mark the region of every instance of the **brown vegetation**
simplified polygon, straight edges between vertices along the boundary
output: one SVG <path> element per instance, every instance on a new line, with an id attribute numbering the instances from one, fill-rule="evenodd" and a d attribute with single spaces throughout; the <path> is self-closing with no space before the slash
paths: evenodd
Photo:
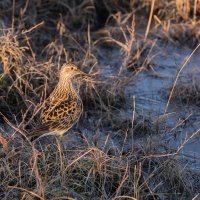
<path id="1" fill-rule="evenodd" d="M 193 182 L 193 173 L 183 168 L 183 164 L 176 157 L 182 148 L 172 151 L 161 142 L 163 137 L 153 122 L 135 116 L 134 107 L 132 121 L 121 118 L 121 111 L 130 103 L 125 94 L 126 85 L 143 70 L 153 69 L 150 53 L 156 44 L 156 38 L 170 42 L 178 42 L 185 45 L 195 46 L 199 42 L 200 4 L 199 0 L 160 0 L 155 2 L 151 0 L 137 1 L 105 1 L 99 2 L 88 0 L 62 1 L 52 0 L 14 1 L 9 0 L 0 2 L 0 34 L 0 108 L 2 124 L 0 128 L 0 199 L 126 199 L 196 199 L 200 186 Z M 84 113 L 79 124 L 79 129 L 87 128 L 92 132 L 92 142 L 80 131 L 74 133 L 74 138 L 77 134 L 82 137 L 81 145 L 71 148 L 64 148 L 57 140 L 53 141 L 47 139 L 41 144 L 34 145 L 26 137 L 27 132 L 37 126 L 37 120 L 42 103 L 52 90 L 57 81 L 57 75 L 62 63 L 72 61 L 84 71 L 93 75 L 93 80 L 81 85 L 81 95 L 84 105 Z M 180 95 L 184 101 L 192 101 L 199 103 L 199 89 L 194 85 L 183 90 L 181 85 L 174 91 L 181 91 Z M 118 50 L 120 59 L 111 66 L 106 68 L 104 64 L 105 59 L 111 59 L 108 53 L 102 53 L 102 48 L 104 52 Z M 152 18 L 149 28 L 142 32 L 136 32 L 140 23 L 139 18 L 146 20 L 144 25 L 148 24 L 148 19 Z M 119 146 L 110 146 L 105 148 L 111 136 L 119 141 Z M 107 134 L 107 138 L 99 147 L 98 134 Z M 134 139 L 139 137 L 143 141 L 139 145 Z M 151 8 L 154 14 L 149 17 Z M 103 10 L 104 15 L 100 16 Z"/>

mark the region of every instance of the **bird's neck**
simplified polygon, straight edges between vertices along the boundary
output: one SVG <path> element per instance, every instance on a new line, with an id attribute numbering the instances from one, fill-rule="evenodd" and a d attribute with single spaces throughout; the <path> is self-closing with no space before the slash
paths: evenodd
<path id="1" fill-rule="evenodd" d="M 61 79 L 63 78 L 61 78 L 58 83 L 58 87 L 62 90 L 63 93 L 70 93 L 77 94 L 77 90 L 75 82 L 74 83 L 73 78 Z"/>

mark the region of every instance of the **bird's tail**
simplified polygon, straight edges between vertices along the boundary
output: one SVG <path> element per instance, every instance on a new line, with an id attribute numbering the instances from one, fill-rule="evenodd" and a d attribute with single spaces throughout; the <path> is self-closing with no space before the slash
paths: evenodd
<path id="1" fill-rule="evenodd" d="M 56 134 L 55 133 L 55 131 L 52 131 L 50 130 L 46 127 L 42 127 L 44 126 L 37 128 L 29 133 L 28 135 L 28 139 L 29 137 L 30 141 L 33 141 L 45 136 L 52 135 Z"/>

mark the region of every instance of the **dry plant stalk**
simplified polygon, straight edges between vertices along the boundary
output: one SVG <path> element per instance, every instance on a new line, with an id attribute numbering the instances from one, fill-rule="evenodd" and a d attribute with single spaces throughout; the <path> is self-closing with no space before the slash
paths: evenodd
<path id="1" fill-rule="evenodd" d="M 151 5 L 151 10 L 150 11 L 148 23 L 145 34 L 144 41 L 146 41 L 149 31 L 152 19 L 153 13 L 155 2 L 155 0 L 152 0 Z"/>
<path id="2" fill-rule="evenodd" d="M 182 17 L 183 17 L 183 19 L 187 20 L 189 18 L 190 8 L 190 0 L 176 0 L 176 4 L 177 14 Z"/>
<path id="3" fill-rule="evenodd" d="M 198 44 L 197 47 L 196 47 L 185 61 L 180 69 L 177 74 L 175 80 L 173 84 L 172 91 L 171 89 L 170 95 L 167 102 L 164 113 L 166 113 L 168 109 L 169 104 L 172 98 L 173 92 L 174 94 L 175 87 L 182 71 L 185 67 L 193 55 L 198 49 L 200 46 L 200 44 Z"/>
<path id="4" fill-rule="evenodd" d="M 0 135 L 0 144 L 2 144 L 4 152 L 7 153 L 9 152 L 8 142 L 7 141 L 4 137 Z"/>

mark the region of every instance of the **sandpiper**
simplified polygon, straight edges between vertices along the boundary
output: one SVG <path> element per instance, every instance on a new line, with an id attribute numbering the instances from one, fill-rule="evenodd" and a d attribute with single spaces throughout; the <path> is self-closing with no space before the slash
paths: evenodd
<path id="1" fill-rule="evenodd" d="M 42 137 L 48 135 L 59 135 L 62 141 L 63 134 L 67 132 L 78 120 L 83 110 L 82 100 L 81 99 L 78 91 L 75 86 L 79 77 L 89 76 L 77 68 L 74 64 L 66 63 L 61 67 L 59 79 L 58 83 L 50 95 L 45 101 L 41 110 L 40 123 L 39 127 L 29 134 L 30 139 L 34 139 L 38 137 Z"/>

